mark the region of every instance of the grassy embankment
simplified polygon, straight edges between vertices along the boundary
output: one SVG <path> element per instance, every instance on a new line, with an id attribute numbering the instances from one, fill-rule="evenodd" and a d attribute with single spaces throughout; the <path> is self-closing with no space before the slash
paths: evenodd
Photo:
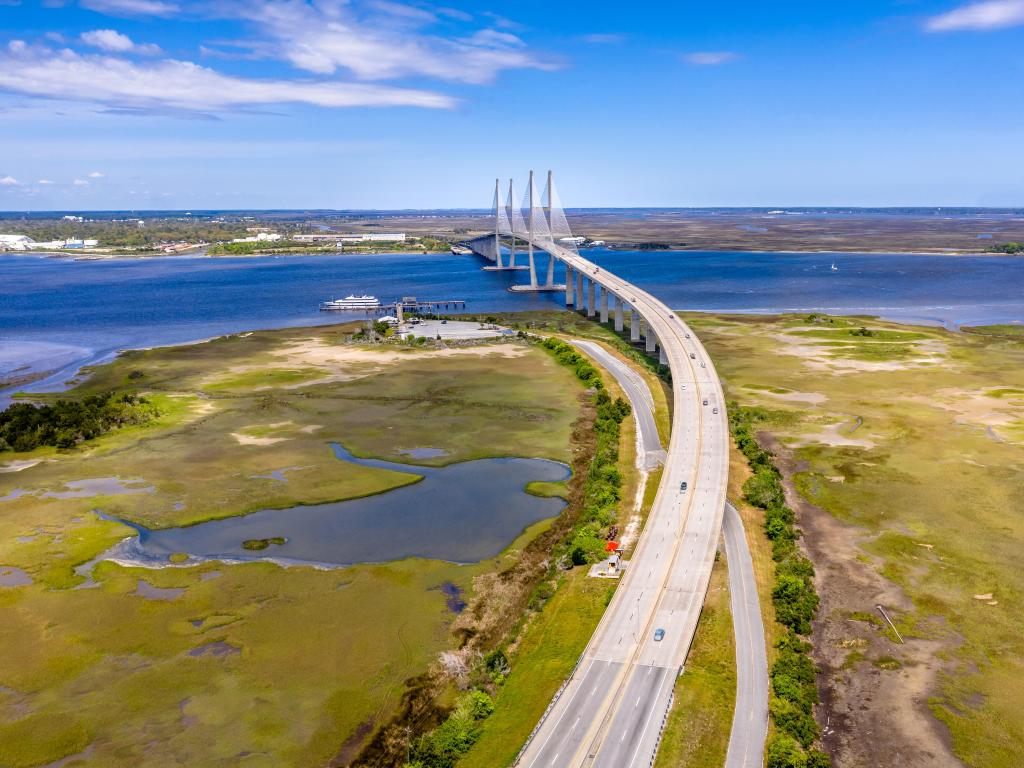
<path id="1" fill-rule="evenodd" d="M 779 414 L 759 428 L 779 440 L 788 478 L 804 499 L 828 511 L 838 523 L 816 520 L 807 540 L 818 567 L 827 569 L 830 577 L 818 580 L 825 611 L 818 621 L 816 655 L 828 670 L 828 710 L 843 726 L 824 738 L 839 760 L 884 760 L 894 749 L 942 752 L 951 737 L 954 753 L 971 766 L 1015 766 L 1024 737 L 1018 716 L 1024 684 L 1024 643 L 1021 638 L 1024 577 L 1018 565 L 1024 529 L 1024 346 L 1003 328 L 981 330 L 980 334 L 953 334 L 934 328 L 909 328 L 867 319 L 848 320 L 822 317 L 695 316 L 688 319 L 701 334 L 725 382 L 729 398 Z M 907 644 L 900 645 L 878 616 L 874 602 L 885 602 Z"/>
<path id="2" fill-rule="evenodd" d="M 309 504 L 387 490 L 405 479 L 390 473 L 336 462 L 328 443 L 339 440 L 356 453 L 409 461 L 401 450 L 427 446 L 446 450 L 433 464 L 493 455 L 525 455 L 567 460 L 580 387 L 571 374 L 541 351 L 515 345 L 496 345 L 437 352 L 369 349 L 342 344 L 339 329 L 319 328 L 231 336 L 203 344 L 130 353 L 97 370 L 72 396 L 122 389 L 143 391 L 162 414 L 150 424 L 116 430 L 67 452 L 49 448 L 3 456 L 4 462 L 41 462 L 0 477 L 0 505 L 0 565 L 23 569 L 32 584 L 0 588 L 0 763 L 16 767 L 42 764 L 84 751 L 82 765 L 127 766 L 236 763 L 273 766 L 323 764 L 339 754 L 353 754 L 372 728 L 394 711 L 409 679 L 421 673 L 454 641 L 441 583 L 471 589 L 475 576 L 512 567 L 520 550 L 546 526 L 533 526 L 499 558 L 469 567 L 419 560 L 328 571 L 257 563 L 150 570 L 101 563 L 94 568 L 95 588 L 82 589 L 73 569 L 132 532 L 126 527 L 98 519 L 95 508 L 151 526 L 179 525 L 265 508 Z M 115 477 L 141 492 L 119 493 L 70 487 L 68 482 Z M 285 483 L 265 476 L 285 469 Z"/>

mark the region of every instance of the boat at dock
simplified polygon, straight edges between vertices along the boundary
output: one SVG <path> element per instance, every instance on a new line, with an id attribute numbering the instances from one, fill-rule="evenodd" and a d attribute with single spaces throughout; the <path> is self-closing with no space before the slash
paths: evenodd
<path id="1" fill-rule="evenodd" d="M 375 296 L 365 295 L 360 296 L 350 295 L 342 299 L 338 299 L 322 302 L 319 308 L 324 311 L 369 311 L 376 310 L 381 308 L 381 303 Z"/>

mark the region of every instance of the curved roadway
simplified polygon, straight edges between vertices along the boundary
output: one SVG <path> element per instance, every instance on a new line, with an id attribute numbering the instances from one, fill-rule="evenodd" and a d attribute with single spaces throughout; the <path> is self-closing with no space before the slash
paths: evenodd
<path id="1" fill-rule="evenodd" d="M 582 765 L 621 768 L 651 765 L 675 682 L 689 649 L 705 595 L 722 524 L 728 472 L 728 433 L 722 389 L 713 366 L 698 338 L 679 317 L 653 296 L 559 245 L 537 243 L 569 266 L 611 291 L 641 314 L 663 349 L 673 376 L 673 423 L 662 480 L 643 532 L 622 581 L 580 661 L 521 754 L 516 764 L 533 768 Z M 661 642 L 653 639 L 657 629 L 665 631 Z"/>

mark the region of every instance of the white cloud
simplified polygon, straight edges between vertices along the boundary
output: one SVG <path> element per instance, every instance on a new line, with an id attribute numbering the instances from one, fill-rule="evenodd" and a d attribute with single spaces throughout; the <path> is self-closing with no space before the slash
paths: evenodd
<path id="1" fill-rule="evenodd" d="M 180 10 L 177 4 L 163 0 L 82 0 L 82 5 L 86 8 L 106 14 L 121 16 L 153 16 L 164 17 L 172 15 Z"/>
<path id="2" fill-rule="evenodd" d="M 35 184 L 47 186 L 48 185 L 52 185 L 55 183 L 51 180 L 45 179 L 39 179 Z"/>
<path id="3" fill-rule="evenodd" d="M 89 186 L 89 182 L 83 179 L 79 178 L 75 178 L 72 182 L 74 186 L 82 187 Z"/>
<path id="4" fill-rule="evenodd" d="M 98 171 L 94 171 L 88 174 L 89 178 L 97 179 L 102 178 L 106 175 Z"/>
<path id="5" fill-rule="evenodd" d="M 985 0 L 968 4 L 929 19 L 926 24 L 926 29 L 937 32 L 965 30 L 991 30 L 1024 24 L 1024 0 Z"/>
<path id="6" fill-rule="evenodd" d="M 705 51 L 703 52 L 691 52 L 682 55 L 682 59 L 687 63 L 698 66 L 717 66 L 737 60 L 739 56 L 737 53 L 729 51 Z"/>
<path id="7" fill-rule="evenodd" d="M 254 23 L 275 44 L 268 47 L 298 69 L 325 76 L 345 69 L 364 81 L 413 76 L 425 76 L 444 80 L 479 84 L 489 82 L 501 71 L 512 69 L 557 69 L 559 64 L 553 58 L 530 51 L 522 39 L 509 32 L 486 28 L 449 36 L 430 34 L 423 29 L 437 18 L 434 14 L 419 15 L 413 12 L 396 13 L 396 3 L 378 3 L 368 6 L 370 13 L 360 13 L 347 3 L 328 0 L 311 5 L 280 0 L 264 0 L 259 3 L 247 3 L 240 15 Z"/>
<path id="8" fill-rule="evenodd" d="M 252 79 L 226 75 L 191 62 L 170 59 L 148 63 L 139 63 L 112 56 L 76 53 L 67 49 L 55 51 L 45 47 L 28 47 L 21 41 L 13 41 L 6 52 L 0 50 L 0 90 L 45 98 L 99 104 L 117 110 L 210 113 L 291 103 L 300 103 L 330 108 L 380 106 L 409 106 L 431 108 L 448 108 L 454 105 L 452 97 L 432 91 L 366 84 L 304 79 Z"/>
<path id="9" fill-rule="evenodd" d="M 159 47 L 152 44 L 136 44 L 130 37 L 112 29 L 100 29 L 85 32 L 81 34 L 80 39 L 86 44 L 104 51 L 114 53 L 137 53 L 147 55 L 155 55 L 161 52 Z"/>
<path id="10" fill-rule="evenodd" d="M 0 177 L 0 186 L 16 186 L 20 184 L 17 179 L 9 175 Z"/>

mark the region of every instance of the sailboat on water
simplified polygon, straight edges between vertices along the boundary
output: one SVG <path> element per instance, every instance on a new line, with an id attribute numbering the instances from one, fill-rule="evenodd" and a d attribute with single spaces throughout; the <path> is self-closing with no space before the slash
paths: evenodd
<path id="1" fill-rule="evenodd" d="M 831 272 L 835 272 L 839 271 L 834 261 L 833 261 L 831 265 Z"/>

